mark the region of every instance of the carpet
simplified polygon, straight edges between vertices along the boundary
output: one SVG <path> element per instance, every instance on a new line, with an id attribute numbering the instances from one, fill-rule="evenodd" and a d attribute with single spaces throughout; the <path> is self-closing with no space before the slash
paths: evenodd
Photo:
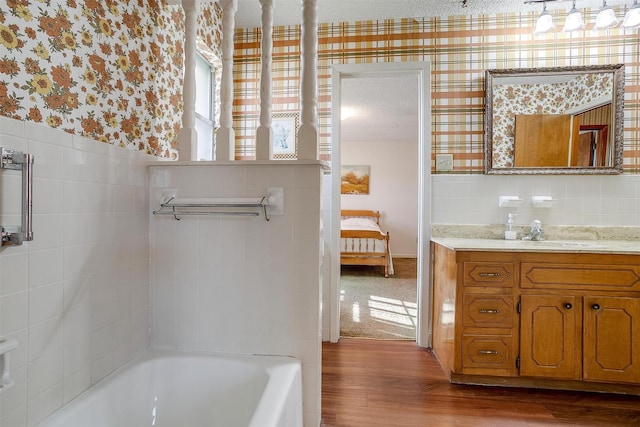
<path id="1" fill-rule="evenodd" d="M 403 339 L 416 340 L 417 294 L 417 260 L 409 258 L 393 258 L 395 274 L 387 278 L 384 277 L 383 267 L 361 266 L 341 266 L 340 295 L 340 335 L 344 337 L 353 337 L 375 339 Z"/>

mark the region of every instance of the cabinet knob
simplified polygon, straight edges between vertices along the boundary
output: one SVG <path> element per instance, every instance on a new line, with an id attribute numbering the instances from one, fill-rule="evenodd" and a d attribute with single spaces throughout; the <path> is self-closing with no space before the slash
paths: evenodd
<path id="1" fill-rule="evenodd" d="M 598 310 L 600 309 L 600 305 L 596 303 L 595 302 L 592 306 L 593 311 L 594 310 Z"/>
<path id="2" fill-rule="evenodd" d="M 564 304 L 564 306 L 567 310 L 572 309 L 572 304 L 567 302 L 567 303 Z"/>

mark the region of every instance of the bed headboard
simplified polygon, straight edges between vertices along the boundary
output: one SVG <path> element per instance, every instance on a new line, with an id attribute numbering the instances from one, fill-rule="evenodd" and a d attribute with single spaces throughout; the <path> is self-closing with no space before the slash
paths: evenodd
<path id="1" fill-rule="evenodd" d="M 370 218 L 373 220 L 379 225 L 380 211 L 364 210 L 341 210 L 341 219 L 357 217 L 366 218 Z"/>

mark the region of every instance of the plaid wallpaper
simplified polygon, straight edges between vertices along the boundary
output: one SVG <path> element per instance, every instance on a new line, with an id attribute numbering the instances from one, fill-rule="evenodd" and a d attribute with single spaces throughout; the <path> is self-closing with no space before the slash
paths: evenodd
<path id="1" fill-rule="evenodd" d="M 318 125 L 321 159 L 330 159 L 331 129 L 331 67 L 336 64 L 417 61 L 430 61 L 432 69 L 432 159 L 438 153 L 454 153 L 454 173 L 482 173 L 484 140 L 484 73 L 486 69 L 608 64 L 625 63 L 625 130 L 624 173 L 640 173 L 640 106 L 638 102 L 640 54 L 640 37 L 638 31 L 617 29 L 592 33 L 590 23 L 586 31 L 566 35 L 558 29 L 542 36 L 532 35 L 537 13 L 533 12 L 439 18 L 403 19 L 326 24 L 319 25 L 318 44 Z M 259 120 L 260 29 L 239 29 L 236 34 L 234 123 L 236 134 L 236 159 L 251 159 L 255 153 L 255 131 Z M 300 26 L 274 27 L 273 38 L 273 112 L 299 111 Z M 556 23 L 564 22 L 566 10 L 550 11 Z M 585 22 L 594 22 L 597 10 L 585 9 Z M 613 6 L 618 16 L 622 16 L 627 9 Z"/>

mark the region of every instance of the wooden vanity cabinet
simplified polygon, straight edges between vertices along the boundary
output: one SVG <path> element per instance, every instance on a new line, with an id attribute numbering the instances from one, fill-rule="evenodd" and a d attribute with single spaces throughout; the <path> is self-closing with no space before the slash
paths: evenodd
<path id="1" fill-rule="evenodd" d="M 454 251 L 436 244 L 434 250 L 434 313 L 441 314 L 443 307 L 448 307 L 447 323 L 443 329 L 442 318 L 434 317 L 434 352 L 452 382 L 465 383 L 630 392 L 640 394 L 640 299 L 640 255 L 615 255 L 611 254 Z"/>

